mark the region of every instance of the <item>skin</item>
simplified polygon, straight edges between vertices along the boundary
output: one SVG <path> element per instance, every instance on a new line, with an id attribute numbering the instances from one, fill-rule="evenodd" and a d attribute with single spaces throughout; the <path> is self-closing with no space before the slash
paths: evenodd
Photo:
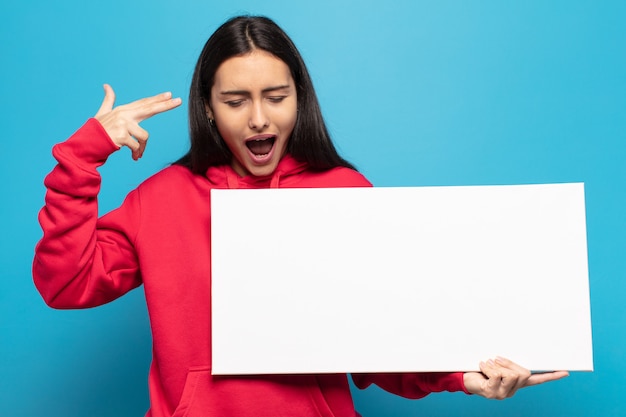
<path id="1" fill-rule="evenodd" d="M 216 73 L 216 82 L 212 89 L 211 106 L 207 106 L 207 116 L 215 119 L 215 123 L 234 156 L 232 166 L 239 175 L 269 175 L 275 170 L 279 160 L 283 156 L 296 119 L 297 111 L 297 99 L 294 85 L 287 67 L 283 62 L 263 51 L 253 51 L 252 53 L 225 61 Z M 125 146 L 131 149 L 133 159 L 138 160 L 143 155 L 149 134 L 138 124 L 144 120 L 180 106 L 181 98 L 175 98 L 168 92 L 115 107 L 115 93 L 109 85 L 104 85 L 105 97 L 95 117 L 102 125 L 114 143 L 120 148 Z M 560 379 L 570 375 L 565 371 L 561 371 L 532 374 L 529 370 L 505 358 L 498 357 L 479 364 L 480 372 L 467 372 L 462 375 L 467 392 L 491 399 L 504 399 L 513 396 L 519 389 Z M 267 134 L 276 135 L 272 157 L 263 163 L 255 162 L 244 145 L 247 138 Z"/>
<path id="2" fill-rule="evenodd" d="M 115 107 L 115 93 L 110 85 L 104 84 L 105 96 L 100 108 L 94 117 L 99 121 L 113 142 L 119 147 L 125 146 L 131 149 L 134 161 L 141 158 L 146 147 L 149 135 L 147 131 L 140 127 L 139 123 L 157 114 L 165 112 L 177 107 L 183 102 L 180 98 L 173 98 L 170 92 L 161 93 L 155 96 L 141 99 L 128 104 Z"/>
<path id="3" fill-rule="evenodd" d="M 468 392 L 482 396 L 491 399 L 503 399 L 511 397 L 516 393 L 518 389 L 535 385 L 563 378 L 570 374 L 565 371 L 561 371 L 532 374 L 530 371 L 511 361 L 505 358 L 498 357 L 479 364 L 481 372 L 468 372 L 464 374 L 464 383 Z"/>
<path id="4" fill-rule="evenodd" d="M 216 72 L 210 100 L 206 107 L 208 117 L 214 120 L 221 136 L 233 154 L 232 167 L 241 176 L 264 176 L 271 175 L 284 155 L 297 118 L 297 99 L 296 88 L 288 66 L 281 60 L 262 50 L 254 50 L 248 54 L 231 58 L 222 63 Z M 275 140 L 272 150 L 266 158 L 256 157 L 245 144 L 249 140 L 274 136 Z"/>

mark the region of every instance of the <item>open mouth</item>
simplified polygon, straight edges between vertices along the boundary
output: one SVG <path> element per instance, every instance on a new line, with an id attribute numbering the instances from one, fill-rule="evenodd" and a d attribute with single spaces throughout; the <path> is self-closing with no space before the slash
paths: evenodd
<path id="1" fill-rule="evenodd" d="M 244 143 L 253 154 L 258 157 L 263 157 L 269 154 L 271 151 L 276 139 L 275 135 L 270 137 L 262 137 L 249 140 Z"/>

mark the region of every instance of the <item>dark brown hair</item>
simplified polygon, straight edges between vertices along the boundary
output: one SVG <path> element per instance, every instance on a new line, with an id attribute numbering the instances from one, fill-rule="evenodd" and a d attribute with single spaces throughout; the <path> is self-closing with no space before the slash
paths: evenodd
<path id="1" fill-rule="evenodd" d="M 216 71 L 223 62 L 230 58 L 247 54 L 256 49 L 267 51 L 283 61 L 289 68 L 297 90 L 298 111 L 296 123 L 288 143 L 287 150 L 295 159 L 306 162 L 315 170 L 325 170 L 340 166 L 354 168 L 351 164 L 338 155 L 324 122 L 314 88 L 302 57 L 291 40 L 281 28 L 270 19 L 260 16 L 239 16 L 229 20 L 219 27 L 207 41 L 197 62 L 191 84 L 189 98 L 189 113 L 190 149 L 187 154 L 174 163 L 187 167 L 197 174 L 204 175 L 209 166 L 230 164 L 233 158 L 232 154 L 215 126 L 210 124 L 206 112 L 205 104 L 210 103 L 210 96 Z"/>

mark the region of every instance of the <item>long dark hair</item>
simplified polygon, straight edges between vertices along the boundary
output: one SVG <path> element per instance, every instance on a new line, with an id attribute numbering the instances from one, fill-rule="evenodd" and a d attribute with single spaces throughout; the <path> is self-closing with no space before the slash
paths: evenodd
<path id="1" fill-rule="evenodd" d="M 186 166 L 194 173 L 204 175 L 209 167 L 231 163 L 233 156 L 215 126 L 209 122 L 205 105 L 210 103 L 210 96 L 216 71 L 223 62 L 230 58 L 243 55 L 257 49 L 267 51 L 283 61 L 289 68 L 297 90 L 298 113 L 296 122 L 286 150 L 296 159 L 308 163 L 313 170 L 324 170 L 341 166 L 355 169 L 351 164 L 339 156 L 331 140 L 323 119 L 313 85 L 303 60 L 295 45 L 282 29 L 270 19 L 262 16 L 240 16 L 228 20 L 216 30 L 206 43 L 196 65 L 191 84 L 188 104 L 189 109 L 190 151 L 174 164 Z"/>

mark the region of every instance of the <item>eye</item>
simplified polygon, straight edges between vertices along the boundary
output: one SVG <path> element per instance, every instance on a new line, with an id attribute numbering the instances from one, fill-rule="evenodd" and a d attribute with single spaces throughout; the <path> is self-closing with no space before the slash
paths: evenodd
<path id="1" fill-rule="evenodd" d="M 287 96 L 271 96 L 267 99 L 272 103 L 279 103 L 283 101 Z"/>
<path id="2" fill-rule="evenodd" d="M 237 99 L 239 100 L 233 100 L 227 101 L 224 103 L 231 107 L 237 107 L 241 106 L 244 100 L 242 99 Z"/>

